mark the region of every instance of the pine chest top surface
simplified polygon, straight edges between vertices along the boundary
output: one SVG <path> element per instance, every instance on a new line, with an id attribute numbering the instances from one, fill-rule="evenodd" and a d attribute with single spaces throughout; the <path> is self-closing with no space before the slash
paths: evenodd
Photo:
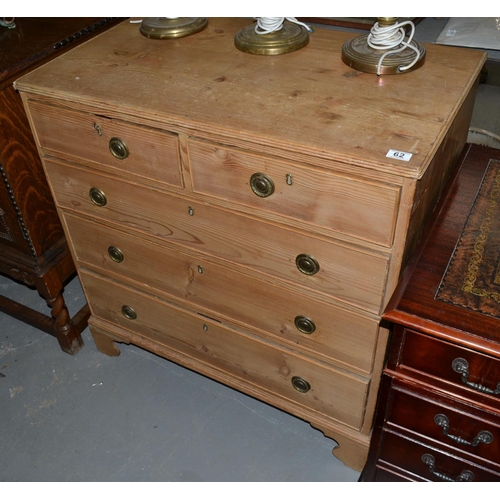
<path id="1" fill-rule="evenodd" d="M 352 33 L 316 28 L 307 46 L 295 52 L 277 56 L 253 55 L 239 51 L 234 44 L 234 35 L 253 21 L 248 18 L 210 18 L 207 29 L 194 35 L 174 40 L 153 40 L 140 34 L 138 25 L 126 21 L 16 81 L 17 90 L 96 107 L 103 110 L 118 110 L 122 117 L 138 117 L 191 131 L 206 131 L 211 134 L 275 148 L 279 152 L 292 151 L 325 159 L 349 163 L 407 177 L 420 177 L 427 167 L 466 97 L 473 87 L 486 57 L 484 52 L 469 49 L 426 45 L 426 61 L 421 68 L 407 74 L 380 76 L 354 71 L 341 61 L 342 44 L 357 35 Z M 412 153 L 411 160 L 407 162 L 385 157 L 390 149 Z"/>

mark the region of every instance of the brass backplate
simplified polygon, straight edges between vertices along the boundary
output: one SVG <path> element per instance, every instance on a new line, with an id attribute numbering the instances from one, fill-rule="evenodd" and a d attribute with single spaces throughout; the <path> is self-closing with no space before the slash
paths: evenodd
<path id="1" fill-rule="evenodd" d="M 156 39 L 173 39 L 188 36 L 203 30 L 208 24 L 208 19 L 206 18 L 187 17 L 171 18 L 166 18 L 159 17 L 155 18 L 146 18 L 141 22 L 140 29 L 140 33 L 149 38 Z"/>
<path id="2" fill-rule="evenodd" d="M 243 52 L 260 55 L 279 55 L 292 52 L 300 49 L 307 45 L 309 41 L 309 33 L 307 29 L 300 25 L 285 20 L 282 29 L 273 33 L 265 34 L 259 34 L 255 32 L 255 24 L 249 25 L 243 28 L 236 33 L 234 41 L 237 48 Z"/>

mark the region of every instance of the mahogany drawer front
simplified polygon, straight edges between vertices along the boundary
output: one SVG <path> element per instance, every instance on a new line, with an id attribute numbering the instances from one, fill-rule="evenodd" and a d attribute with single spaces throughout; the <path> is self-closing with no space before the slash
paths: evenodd
<path id="1" fill-rule="evenodd" d="M 266 273 L 365 309 L 376 314 L 380 312 L 382 297 L 385 285 L 389 257 L 336 242 L 317 238 L 257 219 L 216 208 L 204 203 L 196 203 L 165 193 L 98 174 L 92 171 L 68 166 L 46 159 L 45 163 L 58 205 L 109 220 L 182 246 L 227 260 L 259 272 Z M 106 206 L 98 206 L 90 200 L 89 190 L 97 187 L 106 197 Z"/>
<path id="2" fill-rule="evenodd" d="M 470 482 L 477 482 L 500 481 L 500 475 L 488 469 L 482 467 L 472 462 L 467 461 L 438 449 L 429 447 L 423 444 L 386 431 L 382 435 L 379 460 L 394 465 L 398 468 L 405 470 L 421 478 L 425 481 L 439 482 L 458 481 L 463 481 L 468 478 Z"/>
<path id="3" fill-rule="evenodd" d="M 430 399 L 424 399 L 393 387 L 391 407 L 387 419 L 389 425 L 393 424 L 471 454 L 493 462 L 497 464 L 500 456 L 500 415 L 493 416 L 484 412 L 476 411 L 474 416 L 466 412 L 471 409 L 450 399 L 449 405 L 444 406 Z"/>
<path id="4" fill-rule="evenodd" d="M 306 168 L 288 164 L 277 160 L 241 152 L 194 140 L 189 140 L 188 148 L 194 191 L 300 220 L 310 224 L 349 235 L 388 247 L 392 245 L 399 200 L 399 187 L 384 185 L 310 168 Z"/>
<path id="5" fill-rule="evenodd" d="M 471 399 L 486 398 L 500 408 L 500 360 L 482 353 L 437 339 L 405 328 L 404 346 L 397 367 L 397 371 L 418 371 L 444 382 L 450 383 L 469 390 Z"/>
<path id="6" fill-rule="evenodd" d="M 375 471 L 375 475 L 372 482 L 408 482 L 413 480 L 401 474 L 401 472 L 397 473 L 391 470 L 387 470 L 385 467 L 377 466 Z"/>
<path id="7" fill-rule="evenodd" d="M 362 423 L 366 396 L 369 380 L 312 362 L 289 351 L 240 332 L 227 328 L 224 324 L 184 310 L 145 294 L 81 270 L 80 276 L 94 316 L 196 359 L 230 375 L 260 387 L 358 429 Z M 136 319 L 128 319 L 122 312 L 123 305 L 132 308 L 136 315 Z M 299 382 L 293 377 L 300 377 Z M 132 315 L 129 309 L 126 314 Z"/>
<path id="8" fill-rule="evenodd" d="M 178 139 L 176 135 L 161 130 L 132 124 L 96 115 L 50 106 L 34 101 L 30 101 L 30 110 L 34 123 L 38 140 L 45 154 L 69 155 L 85 161 L 89 161 L 144 177 L 154 179 L 176 187 L 183 187 L 179 155 Z M 120 155 L 126 158 L 115 157 L 111 150 Z"/>
<path id="9" fill-rule="evenodd" d="M 82 267 L 91 265 L 106 273 L 115 273 L 193 304 L 197 308 L 203 308 L 271 335 L 276 339 L 307 351 L 312 355 L 343 363 L 368 375 L 372 370 L 373 354 L 378 333 L 378 322 L 373 319 L 318 301 L 268 282 L 265 282 L 196 256 L 181 252 L 178 248 L 159 244 L 107 226 L 103 226 L 66 212 L 63 217 L 68 228 L 78 261 Z"/>

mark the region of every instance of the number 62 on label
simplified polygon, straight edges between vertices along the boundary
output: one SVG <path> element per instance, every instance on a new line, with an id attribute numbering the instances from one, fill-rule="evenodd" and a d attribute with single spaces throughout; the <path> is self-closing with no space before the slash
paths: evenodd
<path id="1" fill-rule="evenodd" d="M 390 149 L 386 156 L 386 157 L 400 160 L 404 161 L 408 161 L 411 159 L 412 155 L 411 153 L 395 150 Z"/>

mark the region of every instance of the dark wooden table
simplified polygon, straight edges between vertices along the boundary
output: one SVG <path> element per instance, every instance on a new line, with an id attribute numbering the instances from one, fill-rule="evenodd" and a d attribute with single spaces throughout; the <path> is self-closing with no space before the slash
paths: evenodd
<path id="1" fill-rule="evenodd" d="M 82 346 L 81 333 L 86 326 L 89 313 L 87 305 L 70 318 L 63 295 L 64 286 L 75 274 L 75 268 L 43 169 L 27 118 L 20 97 L 13 87 L 13 82 L 21 76 L 123 20 L 116 18 L 15 18 L 15 28 L 0 26 L 0 172 L 2 179 L 0 183 L 0 272 L 10 278 L 34 289 L 45 299 L 50 309 L 50 314 L 44 314 L 4 296 L 0 296 L 0 310 L 45 332 L 55 336 L 64 351 L 74 355 Z"/>

